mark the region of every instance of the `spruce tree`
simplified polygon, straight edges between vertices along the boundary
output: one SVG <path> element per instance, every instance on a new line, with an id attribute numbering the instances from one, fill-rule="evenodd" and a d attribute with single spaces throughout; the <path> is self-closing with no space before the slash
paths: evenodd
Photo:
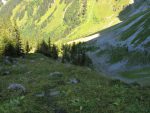
<path id="1" fill-rule="evenodd" d="M 22 47 L 21 39 L 20 38 L 20 34 L 16 24 L 15 23 L 15 28 L 14 29 L 15 33 L 16 37 L 15 35 L 16 41 L 16 46 L 15 49 L 16 47 L 16 52 L 17 56 L 23 56 L 24 54 Z"/>
<path id="2" fill-rule="evenodd" d="M 51 38 L 49 36 L 48 42 L 49 54 L 50 58 L 51 56 Z"/>
<path id="3" fill-rule="evenodd" d="M 63 45 L 62 48 L 62 63 L 69 62 L 70 62 L 70 46 L 68 45 Z"/>
<path id="4" fill-rule="evenodd" d="M 25 48 L 26 54 L 28 54 L 30 50 L 29 42 L 27 40 Z"/>
<path id="5" fill-rule="evenodd" d="M 58 59 L 58 49 L 56 45 L 54 44 L 53 43 L 52 50 L 52 58 L 54 59 Z"/>
<path id="6" fill-rule="evenodd" d="M 3 52 L 3 56 L 16 57 L 17 56 L 15 47 L 14 46 L 11 42 L 8 42 L 5 46 Z"/>
<path id="7" fill-rule="evenodd" d="M 49 57 L 50 57 L 50 52 L 48 44 L 43 40 L 41 43 L 41 44 L 38 45 L 37 52 L 45 55 Z"/>

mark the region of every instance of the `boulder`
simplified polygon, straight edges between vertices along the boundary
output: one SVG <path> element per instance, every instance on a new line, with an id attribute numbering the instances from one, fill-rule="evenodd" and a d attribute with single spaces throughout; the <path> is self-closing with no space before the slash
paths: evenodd
<path id="1" fill-rule="evenodd" d="M 11 90 L 20 90 L 22 92 L 26 92 L 26 89 L 23 85 L 15 83 L 13 83 L 9 85 L 8 89 Z"/>
<path id="2" fill-rule="evenodd" d="M 44 97 L 46 95 L 44 94 L 46 93 L 43 92 L 35 94 L 36 97 Z"/>
<path id="3" fill-rule="evenodd" d="M 70 78 L 70 83 L 73 84 L 77 84 L 81 81 L 79 79 L 73 78 L 71 80 Z"/>

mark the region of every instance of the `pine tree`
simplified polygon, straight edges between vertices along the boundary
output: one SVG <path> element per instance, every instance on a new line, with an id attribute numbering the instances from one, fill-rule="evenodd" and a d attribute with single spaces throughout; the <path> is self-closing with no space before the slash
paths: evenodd
<path id="1" fill-rule="evenodd" d="M 52 51 L 52 58 L 54 59 L 58 59 L 58 50 L 57 46 L 53 44 L 52 49 L 51 53 Z"/>
<path id="2" fill-rule="evenodd" d="M 41 43 L 41 44 L 38 45 L 37 52 L 45 55 L 49 57 L 50 57 L 50 52 L 48 44 L 43 40 Z"/>
<path id="3" fill-rule="evenodd" d="M 77 52 L 77 47 L 75 43 L 73 43 L 73 44 L 70 51 L 72 61 L 74 59 Z"/>
<path id="4" fill-rule="evenodd" d="M 8 42 L 5 46 L 3 52 L 3 56 L 5 56 L 16 57 L 17 56 L 15 47 L 14 46 L 11 42 Z"/>
<path id="5" fill-rule="evenodd" d="M 30 50 L 29 42 L 27 40 L 25 48 L 26 54 L 28 54 Z"/>
<path id="6" fill-rule="evenodd" d="M 51 38 L 49 36 L 48 42 L 49 54 L 50 58 L 51 56 Z"/>
<path id="7" fill-rule="evenodd" d="M 70 62 L 70 46 L 68 45 L 63 45 L 62 48 L 62 53 L 63 51 L 62 56 L 62 63 L 69 62 Z"/>
<path id="8" fill-rule="evenodd" d="M 24 54 L 22 47 L 21 39 L 20 38 L 20 34 L 16 24 L 15 23 L 15 28 L 14 29 L 16 37 L 16 52 L 17 56 L 23 56 Z"/>

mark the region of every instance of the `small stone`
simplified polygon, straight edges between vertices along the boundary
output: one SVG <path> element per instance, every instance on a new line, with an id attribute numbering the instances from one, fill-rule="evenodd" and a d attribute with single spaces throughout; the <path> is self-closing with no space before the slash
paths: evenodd
<path id="1" fill-rule="evenodd" d="M 50 96 L 58 96 L 60 93 L 61 92 L 54 89 L 51 89 L 50 92 Z"/>
<path id="2" fill-rule="evenodd" d="M 26 90 L 24 86 L 20 84 L 14 83 L 12 84 L 10 84 L 8 88 L 10 90 L 21 90 L 22 92 L 26 92 Z"/>
<path id="3" fill-rule="evenodd" d="M 43 92 L 41 93 L 39 93 L 34 96 L 38 97 L 44 97 L 45 95 L 45 93 Z"/>
<path id="4" fill-rule="evenodd" d="M 77 84 L 81 81 L 75 78 L 72 79 L 70 79 L 70 83 L 73 84 Z"/>
<path id="5" fill-rule="evenodd" d="M 62 77 L 64 75 L 62 73 L 58 72 L 57 72 L 50 73 L 50 76 L 57 77 Z"/>
<path id="6" fill-rule="evenodd" d="M 31 63 L 34 63 L 35 61 L 36 60 L 31 60 Z"/>

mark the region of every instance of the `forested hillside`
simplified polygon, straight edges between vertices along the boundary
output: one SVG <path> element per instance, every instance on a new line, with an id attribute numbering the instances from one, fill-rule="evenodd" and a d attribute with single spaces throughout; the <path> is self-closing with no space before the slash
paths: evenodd
<path id="1" fill-rule="evenodd" d="M 50 37 L 55 40 L 61 39 L 64 38 L 69 38 L 69 41 L 70 40 L 82 37 L 98 31 L 102 29 L 106 28 L 119 22 L 120 21 L 117 17 L 122 10 L 128 5 L 130 4 L 130 0 L 125 0 L 127 1 L 121 0 L 35 0 L 9 0 L 6 5 L 2 8 L 0 12 L 0 16 L 5 18 L 6 21 L 6 19 L 10 19 L 13 24 L 15 20 L 20 29 L 21 34 L 24 39 L 28 38 L 29 39 L 34 41 L 41 38 L 46 38 Z"/>

